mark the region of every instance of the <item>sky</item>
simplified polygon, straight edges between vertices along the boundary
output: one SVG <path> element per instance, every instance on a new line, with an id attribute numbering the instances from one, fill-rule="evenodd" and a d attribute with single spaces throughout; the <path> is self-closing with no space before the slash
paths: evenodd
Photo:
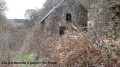
<path id="1" fill-rule="evenodd" d="M 31 9 L 42 8 L 44 3 L 46 0 L 6 0 L 8 10 L 6 11 L 6 15 L 8 19 L 24 19 L 24 14 L 27 9 Z"/>

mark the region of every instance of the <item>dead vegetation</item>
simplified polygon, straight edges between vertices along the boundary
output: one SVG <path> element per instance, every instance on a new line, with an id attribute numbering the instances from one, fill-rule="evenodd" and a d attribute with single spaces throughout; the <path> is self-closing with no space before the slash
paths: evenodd
<path id="1" fill-rule="evenodd" d="M 10 30 L 10 26 L 7 22 L 5 17 L 4 16 L 0 16 L 0 62 L 4 61 L 9 61 L 10 57 L 9 59 L 9 45 L 11 34 L 9 30 Z M 0 67 L 2 67 L 4 66 L 1 66 L 1 63 L 0 63 Z"/>
<path id="2" fill-rule="evenodd" d="M 0 47 L 1 48 L 0 53 L 0 59 L 4 61 L 25 61 L 23 60 L 31 61 L 32 58 L 32 61 L 44 61 L 48 62 L 49 61 L 54 61 L 58 63 L 56 64 L 47 64 L 49 65 L 42 64 L 37 66 L 40 67 L 63 67 L 120 67 L 120 39 L 115 40 L 111 38 L 107 38 L 103 36 L 97 35 L 93 36 L 89 36 L 85 31 L 81 30 L 81 28 L 78 24 L 74 25 L 70 23 L 66 23 L 68 24 L 64 27 L 66 28 L 64 34 L 60 36 L 57 29 L 59 27 L 58 23 L 54 23 L 59 20 L 57 18 L 55 22 L 52 21 L 48 23 L 50 24 L 46 26 L 46 28 L 36 24 L 31 31 L 31 27 L 29 30 L 30 30 L 28 34 L 26 36 L 26 32 L 27 33 L 25 29 L 23 31 L 22 29 L 16 30 L 17 29 L 12 30 L 12 36 L 11 38 L 11 34 L 9 30 L 8 31 L 9 27 L 6 23 L 0 23 L 0 34 L 1 38 Z M 45 8 L 47 9 L 47 7 L 49 8 L 48 10 L 42 10 L 44 13 L 39 14 L 43 17 L 45 13 L 47 13 L 51 7 L 46 6 Z M 20 67 L 23 65 L 13 65 L 13 67 Z M 3 66 L 5 67 L 9 67 L 9 65 L 5 65 Z M 51 19 L 54 20 L 55 20 L 56 16 Z M 48 4 L 50 0 L 45 4 L 50 5 Z M 28 67 L 31 67 L 29 64 Z M 17 48 L 21 48 L 21 50 L 19 49 Z M 61 22 L 61 21 L 62 20 L 58 21 Z M 0 67 L 4 67 L 2 66 L 0 66 Z M 53 7 L 52 3 L 51 4 Z M 99 15 L 98 17 L 100 17 Z M 27 59 L 26 57 L 27 55 Z M 22 60 L 21 58 L 22 56 Z M 19 51 L 16 51 L 17 50 Z M 29 57 L 31 58 L 28 58 Z"/>
<path id="3" fill-rule="evenodd" d="M 70 30 L 66 30 L 64 35 L 60 37 L 59 35 L 53 36 L 48 36 L 43 34 L 40 29 L 41 29 L 40 26 L 35 27 L 33 32 L 32 30 L 31 32 L 24 43 L 24 47 L 23 45 L 22 50 L 24 52 L 29 52 L 27 53 L 33 54 L 37 61 L 54 61 L 58 63 L 59 64 L 53 65 L 47 65 L 47 67 L 92 67 L 102 66 L 109 67 L 119 67 L 120 65 L 120 60 L 119 47 L 120 41 L 115 41 L 111 39 L 108 39 L 98 35 L 93 37 L 88 37 L 87 33 L 86 33 L 76 26 L 75 26 L 71 24 L 68 28 Z M 41 65 L 44 66 L 44 65 L 45 64 Z M 73 30 L 74 28 L 74 32 Z"/>

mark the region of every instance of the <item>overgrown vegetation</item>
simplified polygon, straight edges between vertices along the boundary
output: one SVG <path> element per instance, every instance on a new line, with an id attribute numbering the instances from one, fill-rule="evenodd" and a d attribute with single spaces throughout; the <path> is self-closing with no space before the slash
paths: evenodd
<path id="1" fill-rule="evenodd" d="M 26 11 L 28 19 L 27 21 L 26 19 L 26 27 L 27 25 L 30 31 L 29 32 L 25 29 L 16 29 L 13 31 L 9 30 L 11 29 L 9 25 L 6 20 L 7 20 L 3 13 L 6 8 L 5 5 L 2 0 L 0 0 L 1 1 L 0 4 L 2 4 L 0 11 L 1 11 L 0 18 L 0 62 L 3 61 L 17 61 L 15 60 L 22 62 L 22 61 L 27 62 L 42 62 L 39 60 L 50 61 L 54 61 L 58 63 L 59 64 L 51 64 L 46 65 L 42 64 L 40 65 L 28 64 L 24 64 L 16 66 L 13 65 L 13 67 L 38 67 L 42 66 L 53 67 L 120 67 L 120 41 L 118 36 L 120 36 L 120 32 L 118 30 L 117 32 L 113 30 L 104 31 L 103 27 L 102 30 L 98 30 L 96 31 L 94 36 L 89 36 L 88 33 L 83 30 L 82 29 L 79 25 L 79 24 L 74 25 L 74 22 L 66 24 L 65 26 L 66 30 L 64 30 L 64 35 L 60 36 L 59 35 L 58 30 L 56 30 L 60 27 L 57 24 L 57 21 L 60 21 L 59 23 L 64 22 L 62 21 L 61 21 L 59 15 L 61 15 L 61 12 L 57 13 L 57 12 L 51 16 L 50 15 L 50 19 L 55 21 L 52 21 L 46 27 L 45 29 L 41 24 L 35 25 L 35 24 L 39 22 L 49 11 L 51 9 L 61 0 L 47 0 L 45 4 L 44 3 L 44 8 L 37 10 L 30 10 Z M 7 65 L 1 66 L 0 64 L 0 67 L 8 67 Z M 87 19 L 86 17 L 82 22 L 86 21 Z M 72 7 L 72 3 L 68 5 L 71 7 Z M 10 53 L 14 53 L 13 54 L 12 56 L 10 56 Z M 60 10 L 60 8 L 59 8 L 55 10 Z M 97 26 L 102 26 L 102 25 L 97 24 L 99 25 Z M 27 31 L 27 32 L 23 32 L 23 30 L 26 31 Z M 12 37 L 10 32 L 11 31 L 12 33 Z M 103 34 L 103 36 L 101 35 L 98 34 Z M 62 6 L 61 10 L 63 8 Z M 78 9 L 76 8 L 75 8 L 76 10 Z M 80 12 L 78 11 L 77 11 L 78 13 Z M 55 25 L 54 22 L 56 22 Z M 102 32 L 103 30 L 104 32 L 104 33 Z M 50 33 L 51 35 L 48 34 Z M 18 54 L 17 52 L 18 50 Z"/>
<path id="2" fill-rule="evenodd" d="M 30 55 L 32 54 L 26 53 L 21 53 L 19 57 L 19 60 L 23 62 L 29 63 L 32 62 L 36 62 L 34 56 Z M 32 67 L 36 67 L 36 65 L 34 64 L 23 64 L 20 66 L 25 67 L 29 67 L 27 66 Z"/>

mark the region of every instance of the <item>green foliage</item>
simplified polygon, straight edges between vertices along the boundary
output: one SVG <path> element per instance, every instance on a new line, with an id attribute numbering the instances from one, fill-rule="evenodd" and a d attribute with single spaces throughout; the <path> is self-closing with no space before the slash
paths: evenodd
<path id="1" fill-rule="evenodd" d="M 120 36 L 120 32 L 119 30 L 116 34 L 119 36 Z"/>
<path id="2" fill-rule="evenodd" d="M 109 38 L 115 38 L 113 39 L 118 38 L 120 37 L 120 31 L 112 30 L 108 31 L 105 33 L 105 35 L 108 39 Z"/>
<path id="3" fill-rule="evenodd" d="M 112 55 L 108 52 L 106 55 L 105 59 L 105 63 L 108 64 L 109 64 L 111 56 Z"/>
<path id="4" fill-rule="evenodd" d="M 27 53 L 22 53 L 19 58 L 21 60 L 19 61 L 30 62 L 36 62 L 34 58 L 34 57 Z M 36 67 L 36 65 L 24 64 L 23 63 L 22 67 L 29 67 L 27 66 L 32 67 Z"/>
<path id="5" fill-rule="evenodd" d="M 31 55 L 30 57 L 30 54 L 26 53 L 22 53 L 20 57 L 22 61 L 34 61 L 34 59 Z"/>
<path id="6" fill-rule="evenodd" d="M 113 52 L 118 56 L 120 57 L 120 50 L 114 50 Z"/>
<path id="7" fill-rule="evenodd" d="M 111 32 L 107 32 L 106 35 L 106 37 L 112 37 L 112 33 Z"/>

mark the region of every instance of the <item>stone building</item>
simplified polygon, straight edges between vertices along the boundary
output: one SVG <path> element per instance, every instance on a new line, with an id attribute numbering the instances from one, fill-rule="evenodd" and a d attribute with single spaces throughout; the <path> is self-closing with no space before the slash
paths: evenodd
<path id="1" fill-rule="evenodd" d="M 59 0 L 60 2 L 55 6 L 53 6 L 53 7 L 50 11 L 41 21 L 42 26 L 45 26 L 41 28 L 44 28 L 44 32 L 47 32 L 47 35 L 52 35 L 54 32 L 54 34 L 58 34 L 60 32 L 59 30 L 64 28 L 65 26 L 65 28 L 69 26 L 68 25 L 72 24 L 70 23 L 84 27 L 88 26 L 87 25 L 87 11 L 81 4 L 78 0 Z M 65 31 L 63 30 L 62 30 L 63 32 Z"/>
<path id="2" fill-rule="evenodd" d="M 99 34 L 101 35 L 105 34 L 108 30 L 113 30 L 115 26 L 115 21 L 112 20 L 112 13 L 113 13 L 111 9 L 115 9 L 113 11 L 116 11 L 119 8 L 118 2 L 119 4 L 120 2 L 119 0 L 113 0 L 111 1 L 116 1 L 112 3 L 110 0 L 73 0 L 58 0 L 61 2 L 54 2 L 57 3 L 54 7 L 53 5 L 53 9 L 49 11 L 47 15 L 39 22 L 42 23 L 38 25 L 38 27 L 36 26 L 26 39 L 23 45 L 27 47 L 27 50 L 24 46 L 24 50 L 29 52 L 32 53 L 36 53 L 40 60 L 53 60 L 53 55 L 57 55 L 56 54 L 57 52 L 53 52 L 58 50 L 58 55 L 60 55 L 60 59 L 57 60 L 67 60 L 62 57 L 68 56 L 69 55 L 62 56 L 65 54 L 71 54 L 70 57 L 66 59 L 69 60 L 70 58 L 72 62 L 73 60 L 73 55 L 79 55 L 80 51 L 84 53 L 81 49 L 82 49 L 81 47 L 79 51 L 78 49 L 78 53 L 74 52 L 74 50 L 72 49 L 76 49 L 76 47 L 72 47 L 70 46 L 75 46 L 75 44 L 78 46 L 82 44 L 83 45 L 85 45 L 88 40 L 83 38 L 79 39 L 76 41 L 77 38 L 75 37 L 78 35 L 71 34 L 73 35 L 68 35 L 68 39 L 67 37 L 63 37 L 53 36 L 55 34 L 59 35 L 60 34 L 59 32 L 64 30 L 60 30 L 62 27 L 63 29 L 67 27 L 68 30 L 70 30 L 70 26 L 68 25 L 72 24 L 85 27 L 86 25 L 88 29 L 88 33 L 91 35 Z M 76 56 L 74 57 L 75 59 L 81 60 L 82 56 L 81 58 L 79 58 Z M 64 66 L 50 66 L 53 67 L 64 67 Z M 72 55 L 71 53 L 68 49 L 72 50 L 73 54 Z M 115 12 L 115 14 L 118 13 L 117 14 L 119 18 L 119 12 Z M 93 44 L 89 44 L 86 46 L 93 46 Z M 75 62 L 69 64 L 74 65 Z M 50 0 L 53 1 L 58 1 L 56 0 Z M 84 40 L 86 42 L 81 42 Z M 66 62 L 62 61 L 60 61 L 64 63 Z M 117 23 L 118 27 L 120 26 Z M 42 28 L 42 32 L 41 34 L 41 30 Z M 61 33 L 62 35 L 65 33 Z M 96 49 L 90 48 L 94 50 Z M 66 66 L 65 67 L 69 67 L 70 66 Z M 72 66 L 70 67 L 74 67 L 76 66 Z M 86 67 L 88 66 L 84 66 L 82 67 Z M 70 37 L 74 36 L 73 37 L 73 38 Z M 75 43 L 78 42 L 77 44 Z M 85 54 L 87 55 L 86 52 Z M 92 54 L 91 52 L 90 55 Z M 117 3 L 117 7 L 116 5 Z M 50 7 L 49 5 L 48 7 Z M 80 34 L 79 32 L 78 34 Z M 82 37 L 81 35 L 80 37 Z M 103 60 L 102 62 L 104 62 Z M 49 65 L 48 67 L 50 67 Z M 96 65 L 95 67 L 97 67 Z M 115 67 L 114 65 L 113 67 Z M 118 22 L 119 24 L 119 21 Z M 70 38 L 72 39 L 69 39 Z M 59 46 L 60 45 L 62 46 Z M 69 46 L 71 47 L 68 47 Z M 62 47 L 64 48 L 61 48 Z M 77 54 L 74 54 L 75 53 Z"/>
<path id="3" fill-rule="evenodd" d="M 91 35 L 99 34 L 100 35 L 104 35 L 108 33 L 108 32 L 112 32 L 114 30 L 115 33 L 119 31 L 119 21 L 120 23 L 119 19 L 120 18 L 119 16 L 119 11 L 120 13 L 119 8 L 120 10 L 119 6 L 120 2 L 119 0 L 99 0 L 101 1 L 93 0 L 56 0 L 59 2 L 57 2 L 54 0 L 52 0 L 53 3 L 51 4 L 55 4 L 52 7 L 53 9 L 49 11 L 49 13 L 41 20 L 42 26 L 45 26 L 43 27 L 42 27 L 44 31 L 44 32 L 49 31 L 48 35 L 49 34 L 53 33 L 58 33 L 59 31 L 59 27 L 61 26 L 65 26 L 70 24 L 68 23 L 73 23 L 73 24 L 81 26 L 87 28 L 88 33 Z M 113 10 L 115 11 L 117 12 L 113 12 Z M 115 29 L 116 27 L 117 29 L 117 30 Z M 117 28 L 116 26 L 117 23 Z M 50 32 L 51 30 L 51 33 Z"/>

